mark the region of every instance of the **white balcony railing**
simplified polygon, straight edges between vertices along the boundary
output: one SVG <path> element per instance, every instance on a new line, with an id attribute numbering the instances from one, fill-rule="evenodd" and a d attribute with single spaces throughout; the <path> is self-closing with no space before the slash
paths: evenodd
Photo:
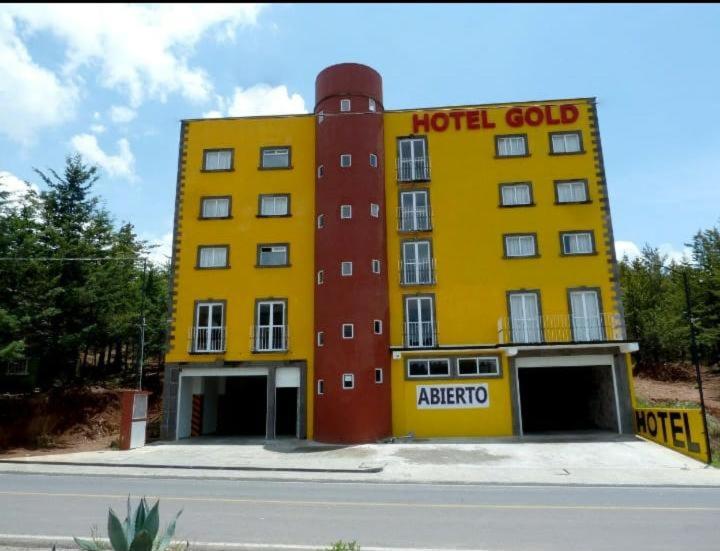
<path id="1" fill-rule="evenodd" d="M 192 353 L 217 353 L 226 351 L 226 338 L 225 340 L 226 331 L 226 327 L 193 327 L 189 329 L 188 342 L 188 351 Z"/>
<path id="2" fill-rule="evenodd" d="M 434 285 L 436 282 L 436 267 L 435 258 L 430 258 L 432 259 L 416 262 L 400 262 L 400 281 L 401 285 Z"/>
<path id="3" fill-rule="evenodd" d="M 437 340 L 437 328 L 434 322 L 405 322 L 405 343 L 408 348 L 424 348 L 435 347 Z"/>
<path id="4" fill-rule="evenodd" d="M 626 339 L 625 327 L 623 318 L 620 314 L 612 313 L 602 313 L 596 316 L 583 317 L 566 314 L 547 315 L 533 318 L 513 318 L 503 317 L 498 320 L 498 343 L 503 344 L 523 344 L 569 342 L 567 343 L 622 341 Z"/>
<path id="5" fill-rule="evenodd" d="M 430 231 L 432 227 L 432 221 L 430 212 L 428 208 L 412 209 L 405 209 L 401 207 L 398 210 L 398 230 L 410 232 L 419 231 Z"/>
<path id="6" fill-rule="evenodd" d="M 251 332 L 251 347 L 254 352 L 288 351 L 288 343 L 289 339 L 288 330 L 288 326 L 282 326 L 275 325 L 271 326 L 253 326 Z"/>
<path id="7" fill-rule="evenodd" d="M 421 157 L 405 158 L 398 158 L 397 163 L 397 179 L 401 182 L 424 181 L 430 181 L 430 165 L 428 157 L 420 156 Z"/>

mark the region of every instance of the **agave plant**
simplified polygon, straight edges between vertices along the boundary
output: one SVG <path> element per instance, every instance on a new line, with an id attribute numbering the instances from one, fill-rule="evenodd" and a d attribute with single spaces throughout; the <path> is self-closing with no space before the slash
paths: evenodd
<path id="1" fill-rule="evenodd" d="M 141 499 L 137 509 L 133 512 L 131 507 L 130 498 L 128 496 L 127 507 L 127 515 L 123 524 L 111 507 L 108 516 L 108 535 L 113 551 L 165 551 L 170 547 L 170 543 L 175 531 L 176 522 L 182 511 L 177 513 L 162 535 L 159 534 L 159 500 L 149 509 L 145 497 Z M 97 539 L 89 540 L 74 538 L 75 542 L 85 551 L 102 551 L 103 547 Z"/>

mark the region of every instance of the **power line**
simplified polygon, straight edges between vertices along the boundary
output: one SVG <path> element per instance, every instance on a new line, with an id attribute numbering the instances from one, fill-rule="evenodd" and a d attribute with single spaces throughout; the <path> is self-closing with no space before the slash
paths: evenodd
<path id="1" fill-rule="evenodd" d="M 62 261 L 122 261 L 131 260 L 140 261 L 145 260 L 145 257 L 58 257 L 0 257 L 0 261 Z"/>

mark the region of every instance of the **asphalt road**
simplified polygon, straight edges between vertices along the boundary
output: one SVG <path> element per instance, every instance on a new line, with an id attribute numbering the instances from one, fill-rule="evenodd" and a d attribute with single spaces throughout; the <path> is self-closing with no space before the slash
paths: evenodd
<path id="1" fill-rule="evenodd" d="M 320 549 L 337 540 L 356 540 L 364 547 L 381 547 L 449 549 L 580 551 L 657 550 L 691 549 L 695 551 L 720 550 L 720 488 L 664 488 L 592 487 L 337 483 L 61 476 L 0 474 L 0 534 L 89 537 L 91 525 L 99 526 L 101 536 L 105 536 L 108 506 L 122 514 L 128 493 L 135 498 L 143 495 L 161 498 L 161 524 L 165 524 L 177 510 L 183 508 L 176 535 L 189 541 L 310 545 Z"/>

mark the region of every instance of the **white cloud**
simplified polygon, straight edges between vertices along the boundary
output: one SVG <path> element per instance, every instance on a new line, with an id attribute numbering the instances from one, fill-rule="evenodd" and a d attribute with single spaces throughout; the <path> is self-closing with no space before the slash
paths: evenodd
<path id="1" fill-rule="evenodd" d="M 64 71 L 65 75 L 74 75 L 83 67 L 98 67 L 101 86 L 126 92 L 132 107 L 137 107 L 148 97 L 164 101 L 169 93 L 179 93 L 189 100 L 204 100 L 210 97 L 213 86 L 204 70 L 190 65 L 189 59 L 195 45 L 206 33 L 213 31 L 216 37 L 220 36 L 233 38 L 237 27 L 254 25 L 263 6 L 250 4 L 169 4 L 151 5 L 129 4 L 14 4 L 3 7 L 6 19 L 10 16 L 25 23 L 29 32 L 47 31 L 60 38 L 67 47 Z"/>
<path id="2" fill-rule="evenodd" d="M 109 115 L 111 120 L 116 123 L 127 123 L 133 120 L 137 116 L 137 112 L 129 107 L 121 106 L 112 106 Z"/>
<path id="3" fill-rule="evenodd" d="M 4 191 L 9 193 L 8 200 L 13 201 L 18 200 L 28 189 L 28 187 L 39 193 L 39 188 L 34 184 L 24 181 L 8 171 L 0 171 L 0 191 Z"/>
<path id="4" fill-rule="evenodd" d="M 140 237 L 147 241 L 151 245 L 156 245 L 156 246 L 149 255 L 150 260 L 155 264 L 158 265 L 169 263 L 171 259 L 172 249 L 172 240 L 173 234 L 171 230 L 159 236 L 154 236 L 146 234 Z"/>
<path id="5" fill-rule="evenodd" d="M 125 138 L 118 140 L 118 155 L 109 155 L 100 148 L 96 136 L 88 134 L 80 134 L 72 137 L 71 142 L 72 147 L 86 159 L 90 163 L 98 166 L 105 171 L 112 177 L 121 177 L 133 182 L 137 180 L 134 170 L 135 159 L 130 149 L 129 143 Z"/>
<path id="6" fill-rule="evenodd" d="M 297 92 L 291 95 L 285 85 L 280 85 L 273 87 L 266 84 L 258 84 L 246 89 L 236 87 L 232 98 L 225 102 L 228 106 L 227 112 L 229 116 L 236 117 L 258 115 L 275 115 L 307 113 L 304 99 Z"/>
<path id="7" fill-rule="evenodd" d="M 91 131 L 96 134 L 101 134 L 105 132 L 106 131 L 106 127 L 104 125 L 100 124 L 94 124 L 90 126 Z"/>
<path id="8" fill-rule="evenodd" d="M 641 255 L 641 250 L 636 244 L 631 241 L 615 241 L 615 250 L 618 261 L 622 260 L 626 255 L 629 260 L 633 260 Z"/>
<path id="9" fill-rule="evenodd" d="M 15 25 L 9 14 L 0 12 L 0 65 L 2 72 L 0 79 L 0 103 L 3 107 L 0 119 L 0 133 L 12 140 L 28 146 L 33 140 L 38 131 L 64 122 L 73 118 L 78 95 L 77 87 L 68 79 L 61 80 L 50 71 L 40 66 L 33 61 L 27 49 L 16 33 Z"/>
<path id="10" fill-rule="evenodd" d="M 223 113 L 221 111 L 215 110 L 214 110 L 204 113 L 203 114 L 203 118 L 219 118 L 223 117 Z"/>
<path id="11" fill-rule="evenodd" d="M 692 261 L 692 251 L 689 247 L 684 247 L 680 250 L 670 243 L 664 243 L 656 247 L 661 256 L 665 256 L 668 263 L 673 261 L 678 263 Z M 615 241 L 616 255 L 619 261 L 626 255 L 630 261 L 641 256 L 641 248 L 631 241 Z"/>

